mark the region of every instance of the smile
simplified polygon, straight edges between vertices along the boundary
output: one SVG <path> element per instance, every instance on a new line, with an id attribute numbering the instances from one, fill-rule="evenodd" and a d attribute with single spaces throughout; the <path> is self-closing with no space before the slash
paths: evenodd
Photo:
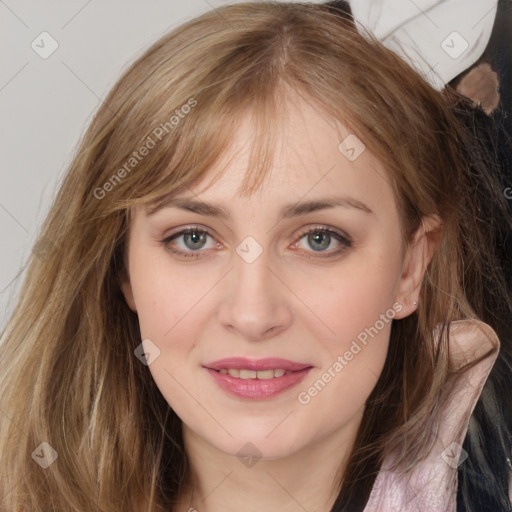
<path id="1" fill-rule="evenodd" d="M 243 358 L 227 358 L 203 365 L 220 389 L 230 395 L 238 398 L 254 400 L 262 400 L 274 397 L 299 384 L 313 367 L 312 365 L 295 362 L 283 359 L 273 358 L 254 360 Z"/>
<path id="2" fill-rule="evenodd" d="M 265 380 L 269 379 L 282 377 L 283 375 L 292 373 L 291 371 L 287 371 L 283 369 L 266 370 L 262 370 L 258 371 L 246 369 L 226 369 L 224 368 L 219 370 L 220 373 L 224 375 L 229 375 L 232 377 L 242 379 L 256 379 Z"/>

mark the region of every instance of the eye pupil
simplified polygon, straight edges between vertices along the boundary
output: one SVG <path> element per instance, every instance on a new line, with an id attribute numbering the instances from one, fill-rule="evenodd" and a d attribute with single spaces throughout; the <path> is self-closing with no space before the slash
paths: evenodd
<path id="1" fill-rule="evenodd" d="M 330 234 L 323 232 L 316 232 L 308 235 L 308 242 L 310 243 L 311 247 L 315 248 L 315 244 L 320 244 L 320 247 L 316 247 L 323 250 L 329 247 L 330 241 Z"/>

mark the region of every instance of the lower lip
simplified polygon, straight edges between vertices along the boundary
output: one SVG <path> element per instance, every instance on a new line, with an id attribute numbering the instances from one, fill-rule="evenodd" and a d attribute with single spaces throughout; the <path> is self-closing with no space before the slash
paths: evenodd
<path id="1" fill-rule="evenodd" d="M 227 374 L 222 374 L 218 371 L 211 369 L 207 369 L 210 374 L 221 389 L 237 397 L 247 399 L 260 400 L 274 397 L 296 385 L 303 380 L 312 367 L 286 374 L 281 377 L 275 377 L 271 379 L 245 379 L 235 378 Z"/>

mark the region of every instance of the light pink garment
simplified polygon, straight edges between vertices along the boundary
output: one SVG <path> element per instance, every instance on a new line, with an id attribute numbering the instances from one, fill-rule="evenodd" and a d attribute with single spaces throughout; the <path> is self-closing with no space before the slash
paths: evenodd
<path id="1" fill-rule="evenodd" d="M 439 411 L 439 428 L 436 443 L 426 459 L 418 464 L 406 479 L 399 477 L 397 472 L 389 471 L 393 456 L 385 460 L 377 477 L 364 512 L 456 512 L 457 466 L 469 420 L 486 380 L 497 357 L 496 352 L 462 374 L 451 378 L 445 389 L 443 398 L 444 404 Z M 457 368 L 488 352 L 493 346 L 500 347 L 497 335 L 486 323 L 470 320 L 453 322 L 450 334 L 450 368 Z M 459 463 L 464 464 L 462 457 Z"/>

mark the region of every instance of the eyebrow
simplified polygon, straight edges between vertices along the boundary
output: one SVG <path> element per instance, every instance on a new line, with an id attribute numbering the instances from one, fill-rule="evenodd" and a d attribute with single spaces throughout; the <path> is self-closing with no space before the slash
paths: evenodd
<path id="1" fill-rule="evenodd" d="M 301 201 L 284 206 L 280 212 L 280 219 L 285 219 L 308 214 L 314 212 L 325 209 L 340 207 L 353 208 L 369 214 L 374 213 L 367 205 L 360 201 L 353 198 L 345 197 L 334 197 L 307 201 Z M 191 198 L 172 198 L 166 199 L 151 210 L 148 216 L 153 215 L 158 211 L 165 208 L 175 208 L 207 216 L 219 218 L 225 220 L 229 219 L 231 215 L 230 211 L 219 204 L 207 203 L 203 201 L 198 201 Z"/>

